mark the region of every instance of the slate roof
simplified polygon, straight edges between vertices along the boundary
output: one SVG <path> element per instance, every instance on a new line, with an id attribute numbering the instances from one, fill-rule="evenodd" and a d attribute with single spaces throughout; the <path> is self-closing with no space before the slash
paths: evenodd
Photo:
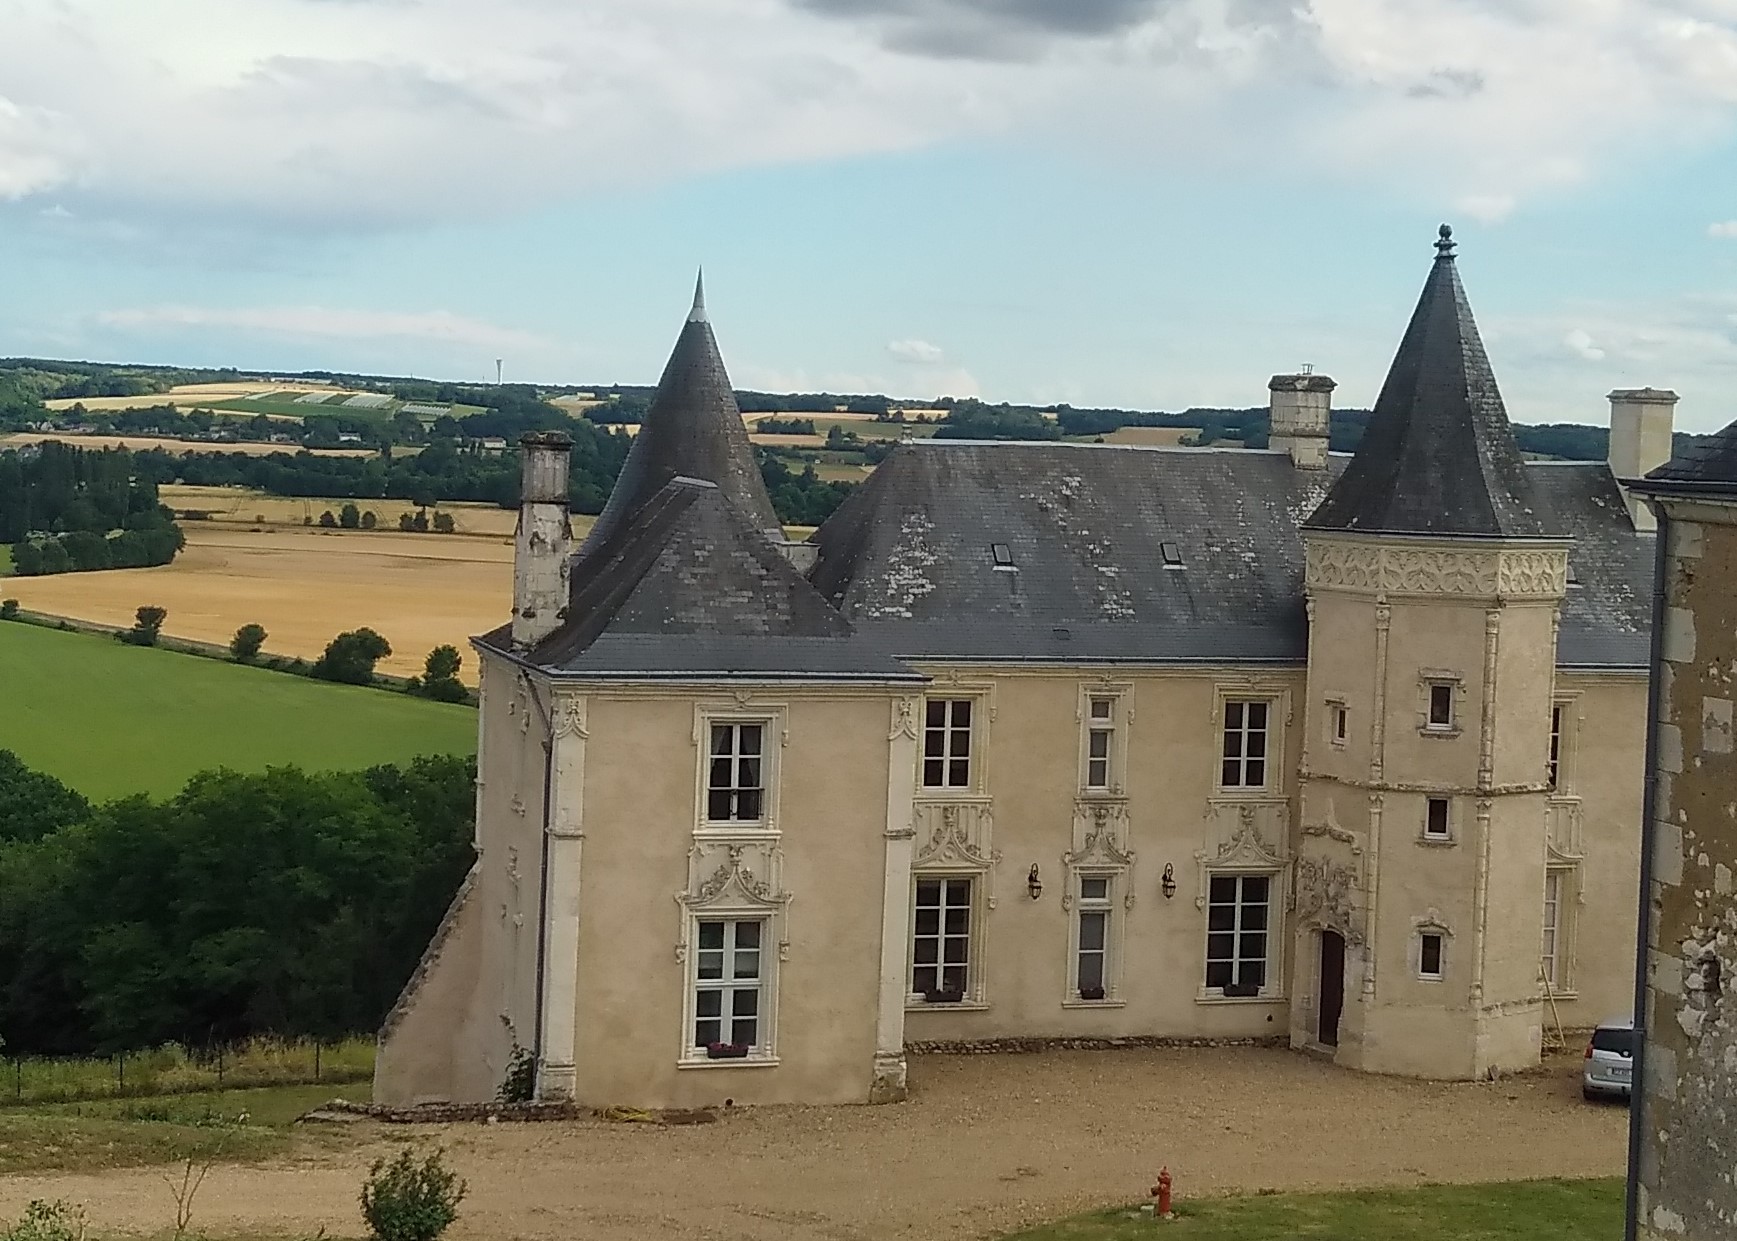
<path id="1" fill-rule="evenodd" d="M 1711 437 L 1695 443 L 1682 454 L 1649 472 L 1637 487 L 1642 491 L 1679 492 L 1702 490 L 1721 493 L 1737 489 L 1737 422 L 1733 422 Z"/>
<path id="2" fill-rule="evenodd" d="M 855 636 L 851 622 L 829 605 L 712 482 L 676 476 L 640 505 L 628 521 L 575 562 L 567 617 L 562 626 L 518 659 L 553 672 L 629 675 L 738 674 L 759 670 L 844 678 L 915 679 L 916 674 Z M 478 640 L 511 655 L 509 625 Z"/>
<path id="3" fill-rule="evenodd" d="M 1324 471 L 1297 469 L 1285 453 L 1246 450 L 936 441 L 902 443 L 816 534 L 821 555 L 809 581 L 855 625 L 862 639 L 899 658 L 1157 663 L 1303 663 L 1307 652 L 1301 525 L 1348 462 L 1335 454 Z M 1588 464 L 1523 466 L 1544 520 L 1577 540 L 1569 555 L 1575 583 L 1563 605 L 1558 662 L 1567 667 L 1643 667 L 1647 660 L 1652 538 L 1635 533 L 1607 466 Z M 1011 565 L 996 568 L 995 544 L 1004 545 Z M 1167 549 L 1180 564 L 1165 568 Z"/>
<path id="4" fill-rule="evenodd" d="M 660 379 L 658 388 L 602 514 L 580 549 L 582 558 L 614 536 L 671 478 L 682 476 L 710 481 L 766 538 L 780 542 L 784 537 L 763 482 L 718 346 L 707 316 L 702 283 L 697 281 L 694 303 Z"/>
<path id="5" fill-rule="evenodd" d="M 1442 225 L 1434 263 L 1354 457 L 1319 510 L 1307 521 L 1310 528 L 1370 532 L 1541 538 L 1554 534 L 1536 500 L 1457 270 L 1449 227 Z"/>

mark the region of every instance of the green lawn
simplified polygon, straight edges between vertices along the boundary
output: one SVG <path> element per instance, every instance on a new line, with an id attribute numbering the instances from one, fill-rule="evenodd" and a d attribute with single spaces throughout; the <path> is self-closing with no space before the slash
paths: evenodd
<path id="1" fill-rule="evenodd" d="M 11 573 L 13 566 L 11 545 L 0 543 L 0 576 L 5 576 Z"/>
<path id="2" fill-rule="evenodd" d="M 1078 1217 L 1011 1236 L 1004 1241 L 1123 1241 L 1170 1236 L 1196 1241 L 1616 1241 L 1622 1234 L 1624 1187 L 1619 1179 L 1571 1181 L 1555 1180 L 1319 1194 L 1291 1194 L 1202 1200 L 1182 1203 L 1178 1221 L 1156 1222 L 1130 1207 Z"/>
<path id="3" fill-rule="evenodd" d="M 290 763 L 310 769 L 352 769 L 434 753 L 473 753 L 476 744 L 476 711 L 379 690 L 339 685 L 162 650 L 130 647 L 111 639 L 14 623 L 0 623 L 0 747 L 14 750 L 27 765 L 57 776 L 95 800 L 140 792 L 171 795 L 195 772 L 220 766 L 248 772 Z"/>

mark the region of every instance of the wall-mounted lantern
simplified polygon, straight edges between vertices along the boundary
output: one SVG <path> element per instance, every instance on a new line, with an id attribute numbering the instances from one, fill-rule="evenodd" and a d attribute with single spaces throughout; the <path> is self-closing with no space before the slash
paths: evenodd
<path id="1" fill-rule="evenodd" d="M 1161 890 L 1166 899 L 1173 898 L 1177 890 L 1177 884 L 1173 865 L 1166 862 L 1161 879 Z"/>
<path id="2" fill-rule="evenodd" d="M 1034 863 L 1031 867 L 1027 879 L 1027 888 L 1028 894 L 1033 901 L 1038 900 L 1041 896 L 1043 888 L 1038 865 Z"/>

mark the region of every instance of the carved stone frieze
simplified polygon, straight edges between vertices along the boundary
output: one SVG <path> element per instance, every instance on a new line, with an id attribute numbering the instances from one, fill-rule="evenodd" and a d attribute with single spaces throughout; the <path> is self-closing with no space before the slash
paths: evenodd
<path id="1" fill-rule="evenodd" d="M 1287 808 L 1284 802 L 1238 802 L 1214 801 L 1208 803 L 1207 849 L 1201 855 L 1210 865 L 1220 867 L 1279 867 L 1284 860 L 1287 831 Z"/>
<path id="2" fill-rule="evenodd" d="M 1351 946 L 1363 943 L 1363 919 L 1359 896 L 1360 884 L 1356 865 L 1320 855 L 1306 854 L 1298 859 L 1296 867 L 1296 914 L 1299 925 L 1336 930 Z"/>
<path id="3" fill-rule="evenodd" d="M 789 900 L 789 894 L 783 891 L 781 878 L 782 854 L 775 842 L 696 841 L 689 853 L 689 882 L 686 890 L 678 895 L 678 901 L 692 908 L 768 908 L 782 905 Z"/>
<path id="4" fill-rule="evenodd" d="M 1306 586 L 1386 596 L 1423 595 L 1549 599 L 1562 597 L 1567 585 L 1567 548 L 1534 547 L 1474 549 L 1395 545 L 1383 542 L 1317 538 L 1309 541 L 1306 560 Z"/>
<path id="5" fill-rule="evenodd" d="M 1125 875 L 1133 866 L 1136 857 L 1127 847 L 1130 819 L 1126 804 L 1118 801 L 1076 800 L 1073 824 L 1073 848 L 1063 853 L 1062 862 L 1071 875 L 1062 897 L 1062 908 L 1071 910 L 1077 886 L 1070 873 L 1080 870 L 1100 872 L 1115 871 Z M 1125 881 L 1121 884 L 1124 907 L 1132 908 L 1135 901 L 1135 884 Z"/>
<path id="6" fill-rule="evenodd" d="M 918 803 L 916 810 L 918 846 L 913 862 L 914 868 L 944 869 L 953 868 L 988 870 L 998 858 L 992 843 L 993 824 L 990 806 L 984 802 L 948 802 Z"/>
<path id="7" fill-rule="evenodd" d="M 1357 834 L 1334 823 L 1309 823 L 1302 826 L 1300 830 L 1303 837 L 1321 837 L 1349 845 L 1353 854 L 1359 854 L 1362 850 L 1361 840 Z"/>
<path id="8" fill-rule="evenodd" d="M 1576 862 L 1585 856 L 1582 835 L 1582 806 L 1578 799 L 1551 800 L 1548 805 L 1546 818 L 1548 850 L 1552 861 L 1564 863 Z"/>

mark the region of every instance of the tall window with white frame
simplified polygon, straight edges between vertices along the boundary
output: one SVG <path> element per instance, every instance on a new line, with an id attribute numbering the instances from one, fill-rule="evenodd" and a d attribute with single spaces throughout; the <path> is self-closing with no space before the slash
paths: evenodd
<path id="1" fill-rule="evenodd" d="M 921 780 L 922 787 L 932 789 L 965 789 L 971 786 L 973 699 L 928 699 L 925 709 L 924 746 Z"/>
<path id="2" fill-rule="evenodd" d="M 761 949 L 766 922 L 759 919 L 698 920 L 693 958 L 694 1020 L 691 1051 L 716 1057 L 720 1054 L 749 1055 L 766 1047 L 763 956 Z"/>
<path id="3" fill-rule="evenodd" d="M 1262 699 L 1250 700 L 1232 700 L 1224 701 L 1221 774 L 1220 785 L 1228 789 L 1264 789 L 1268 782 L 1270 701 Z"/>
<path id="4" fill-rule="evenodd" d="M 1564 895 L 1566 890 L 1565 873 L 1562 868 L 1549 868 L 1546 873 L 1544 900 L 1543 933 L 1541 949 L 1541 970 L 1547 986 L 1554 992 L 1565 989 L 1565 919 Z"/>
<path id="5" fill-rule="evenodd" d="M 1550 791 L 1557 792 L 1561 789 L 1561 768 L 1564 710 L 1564 704 L 1557 703 L 1552 705 L 1547 770 L 1547 785 Z"/>
<path id="6" fill-rule="evenodd" d="M 1110 968 L 1109 949 L 1112 912 L 1112 879 L 1108 876 L 1083 875 L 1079 879 L 1076 935 L 1075 994 L 1082 1001 L 1103 1001 L 1109 993 Z"/>
<path id="7" fill-rule="evenodd" d="M 1266 986 L 1268 971 L 1269 922 L 1272 879 L 1268 874 L 1246 874 L 1238 875 L 1212 875 L 1209 881 L 1206 988 L 1220 991 L 1227 996 L 1255 996 Z"/>
<path id="8" fill-rule="evenodd" d="M 912 993 L 932 1003 L 960 1003 L 970 995 L 974 880 L 969 877 L 920 878 L 916 881 L 912 951 Z"/>
<path id="9" fill-rule="evenodd" d="M 1085 773 L 1085 786 L 1088 791 L 1101 793 L 1111 790 L 1114 783 L 1113 758 L 1116 722 L 1116 702 L 1114 698 L 1093 696 L 1088 701 Z"/>
<path id="10" fill-rule="evenodd" d="M 765 783 L 764 735 L 767 726 L 762 722 L 713 722 L 710 727 L 710 758 L 708 770 L 706 818 L 711 823 L 755 823 L 763 821 L 765 809 Z"/>

